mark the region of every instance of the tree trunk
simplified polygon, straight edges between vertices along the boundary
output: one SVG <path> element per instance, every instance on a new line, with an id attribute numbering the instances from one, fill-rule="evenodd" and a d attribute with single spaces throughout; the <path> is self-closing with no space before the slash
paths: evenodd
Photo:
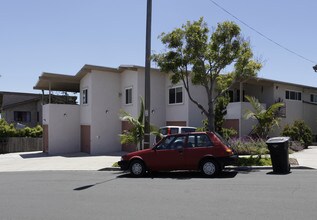
<path id="1" fill-rule="evenodd" d="M 215 130 L 215 117 L 213 105 L 210 105 L 209 108 L 207 117 L 208 121 L 208 130 L 214 132 Z"/>

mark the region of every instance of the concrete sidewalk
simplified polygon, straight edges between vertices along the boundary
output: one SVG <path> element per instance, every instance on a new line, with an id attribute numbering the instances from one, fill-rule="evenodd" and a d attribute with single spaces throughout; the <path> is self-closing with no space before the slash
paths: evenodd
<path id="1" fill-rule="evenodd" d="M 119 161 L 121 157 L 125 152 L 119 152 L 113 153 L 109 155 L 91 155 L 84 153 L 80 153 L 60 155 L 52 156 L 42 152 L 39 151 L 35 152 L 27 152 L 4 154 L 0 154 L 0 172 L 27 171 L 40 171 L 63 170 L 102 170 L 106 168 L 110 168 L 115 162 Z"/>
<path id="2" fill-rule="evenodd" d="M 99 155 L 97 156 L 84 153 L 79 153 L 62 155 L 52 156 L 42 152 L 25 152 L 21 153 L 0 154 L 0 172 L 28 171 L 41 171 L 64 170 L 91 170 L 95 171 L 100 170 L 109 170 L 115 162 L 119 161 L 121 157 L 126 152 L 117 152 L 110 155 Z M 294 158 L 298 160 L 299 166 L 292 166 L 292 168 L 308 168 L 317 169 L 317 146 L 309 146 L 308 149 L 295 153 L 291 154 L 289 158 Z M 267 169 L 272 167 L 262 167 Z M 261 167 L 256 167 L 257 169 L 261 169 Z"/>
<path id="3" fill-rule="evenodd" d="M 317 169 L 317 146 L 310 146 L 306 149 L 302 150 L 302 151 L 291 154 L 291 156 L 289 157 L 296 158 L 300 166 L 310 168 Z"/>

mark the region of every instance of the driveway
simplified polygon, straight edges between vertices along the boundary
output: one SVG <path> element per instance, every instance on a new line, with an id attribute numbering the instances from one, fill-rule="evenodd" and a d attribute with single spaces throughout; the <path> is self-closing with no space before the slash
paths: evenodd
<path id="1" fill-rule="evenodd" d="M 116 162 L 120 160 L 121 156 L 125 152 L 117 152 L 110 155 L 96 155 L 96 156 L 83 153 L 68 154 L 62 155 L 51 156 L 39 151 L 35 152 L 26 152 L 20 153 L 0 154 L 0 172 L 23 171 L 39 171 L 62 170 L 100 170 L 111 167 Z"/>

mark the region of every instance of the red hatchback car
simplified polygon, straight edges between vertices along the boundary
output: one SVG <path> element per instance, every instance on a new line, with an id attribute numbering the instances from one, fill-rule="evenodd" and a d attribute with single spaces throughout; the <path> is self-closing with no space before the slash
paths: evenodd
<path id="1" fill-rule="evenodd" d="M 211 177 L 219 173 L 224 167 L 224 166 L 234 164 L 237 157 L 219 134 L 208 132 L 193 132 L 191 133 L 169 135 L 165 137 L 152 148 L 134 152 L 124 155 L 118 163 L 122 170 L 130 170 L 130 172 L 133 176 L 138 177 L 144 175 L 146 171 L 161 171 L 184 170 L 200 170 L 205 175 Z"/>

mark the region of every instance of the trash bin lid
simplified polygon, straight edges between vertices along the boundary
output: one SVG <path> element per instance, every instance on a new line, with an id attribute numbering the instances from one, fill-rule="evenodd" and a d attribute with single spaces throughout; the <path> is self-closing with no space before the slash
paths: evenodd
<path id="1" fill-rule="evenodd" d="M 274 137 L 269 139 L 265 142 L 268 143 L 283 143 L 289 141 L 290 137 Z"/>

